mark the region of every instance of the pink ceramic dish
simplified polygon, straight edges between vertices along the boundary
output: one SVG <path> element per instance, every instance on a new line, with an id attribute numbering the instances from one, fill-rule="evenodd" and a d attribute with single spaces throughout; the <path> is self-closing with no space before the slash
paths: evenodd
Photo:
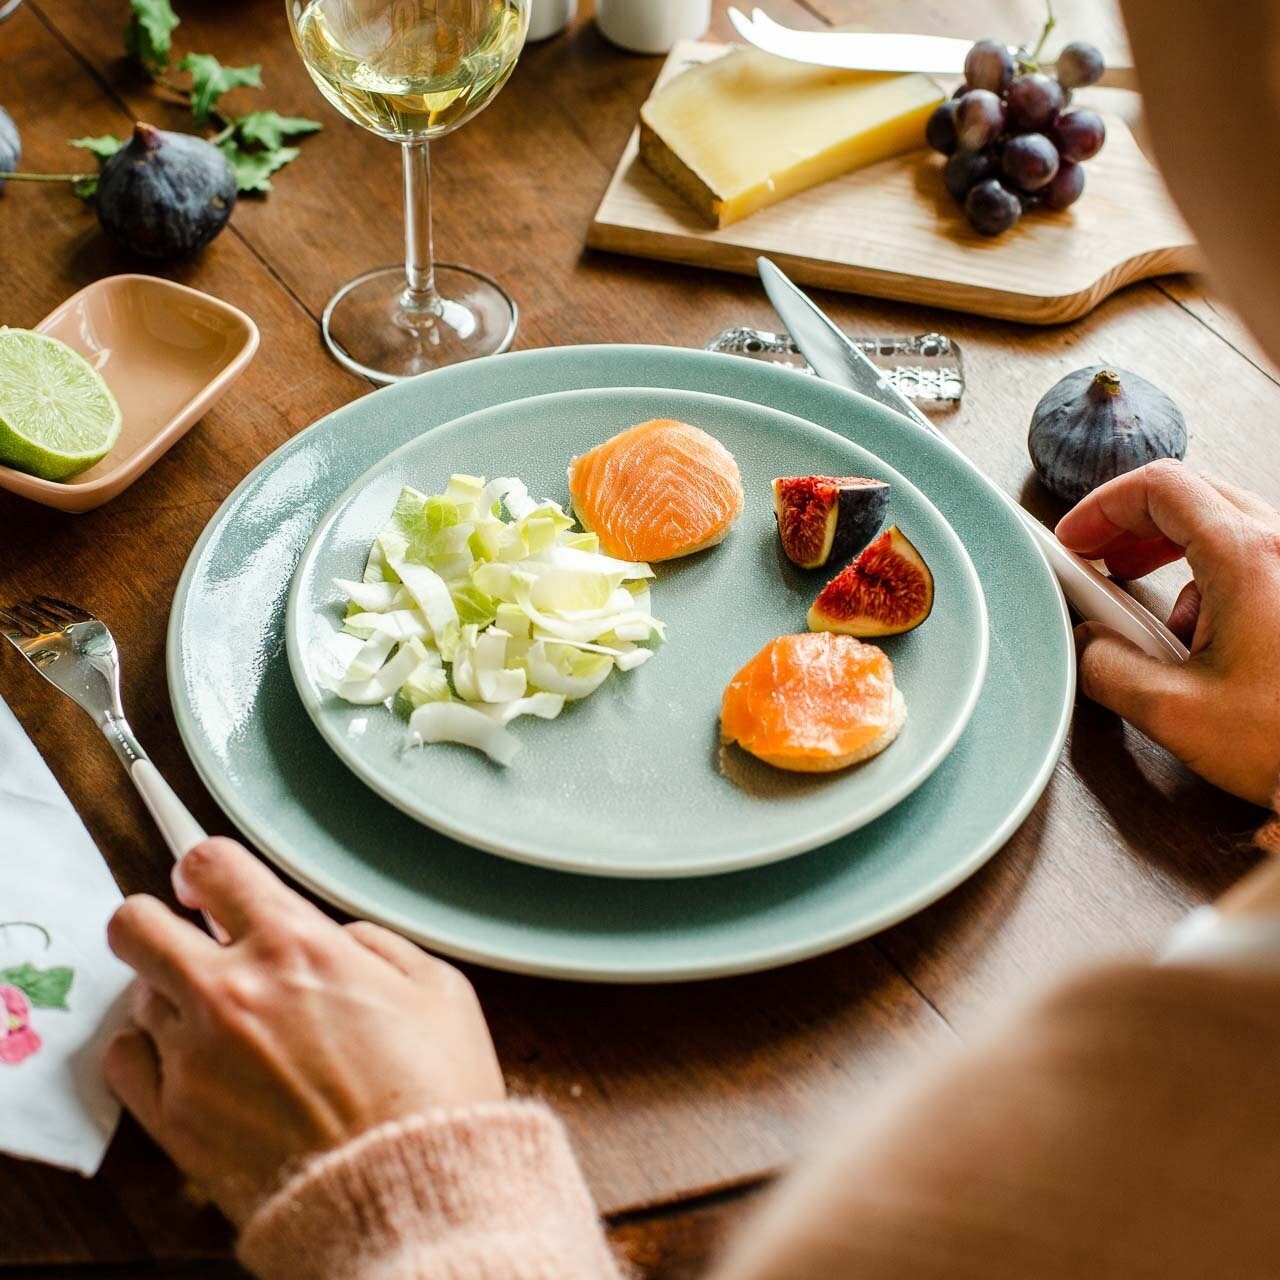
<path id="1" fill-rule="evenodd" d="M 120 404 L 124 425 L 117 445 L 100 463 L 67 481 L 47 481 L 0 465 L 0 487 L 45 505 L 73 513 L 88 512 L 115 497 L 175 444 L 240 375 L 256 352 L 260 339 L 257 325 L 241 310 L 199 291 L 155 277 L 129 274 L 105 278 L 82 289 L 35 327 L 82 353 L 102 374 Z"/>

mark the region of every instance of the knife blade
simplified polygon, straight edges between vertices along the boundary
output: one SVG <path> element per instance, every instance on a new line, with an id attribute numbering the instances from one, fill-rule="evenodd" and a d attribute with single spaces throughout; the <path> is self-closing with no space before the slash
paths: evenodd
<path id="1" fill-rule="evenodd" d="M 798 349 L 821 378 L 860 393 L 895 412 L 915 428 L 928 431 L 965 463 L 1024 523 L 1057 578 L 1068 602 L 1085 620 L 1103 622 L 1155 658 L 1178 662 L 1187 659 L 1188 650 L 1158 618 L 1083 558 L 1065 548 L 1049 530 L 986 477 L 913 403 L 900 393 L 885 376 L 833 321 L 768 258 L 758 257 L 757 266 L 766 294 Z"/>
<path id="2" fill-rule="evenodd" d="M 974 42 L 968 39 L 922 34 L 797 30 L 777 23 L 760 9 L 754 9 L 750 18 L 734 6 L 727 11 L 731 24 L 744 40 L 765 52 L 794 61 L 841 69 L 874 72 L 917 72 L 936 75 L 963 75 L 965 58 Z M 1132 67 L 1109 61 L 1100 83 L 1112 87 L 1136 88 L 1136 81 Z"/>

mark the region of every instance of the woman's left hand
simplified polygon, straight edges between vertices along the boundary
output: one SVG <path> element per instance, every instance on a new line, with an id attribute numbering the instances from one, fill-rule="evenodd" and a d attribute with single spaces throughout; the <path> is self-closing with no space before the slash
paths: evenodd
<path id="1" fill-rule="evenodd" d="M 191 850 L 174 868 L 175 889 L 184 906 L 208 911 L 231 938 L 224 947 L 150 896 L 130 896 L 110 921 L 108 936 L 113 952 L 137 971 L 134 1027 L 115 1036 L 103 1062 L 110 1086 L 158 1143 L 217 1202 L 234 1224 L 241 1225 L 297 1163 L 383 1123 L 436 1109 L 503 1100 L 504 1082 L 481 1010 L 466 976 L 389 931 L 364 921 L 342 928 L 285 885 L 247 850 L 228 839 L 211 839 Z"/>

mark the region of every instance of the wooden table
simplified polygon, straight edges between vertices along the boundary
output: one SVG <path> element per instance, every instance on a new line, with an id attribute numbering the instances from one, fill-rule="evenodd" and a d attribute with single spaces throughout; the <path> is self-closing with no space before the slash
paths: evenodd
<path id="1" fill-rule="evenodd" d="M 1045 795 L 1000 856 L 936 907 L 866 943 L 767 975 L 681 987 L 609 989 L 474 972 L 513 1089 L 547 1098 L 568 1121 L 614 1238 L 648 1276 L 693 1276 L 714 1237 L 797 1152 L 815 1118 L 866 1093 L 901 1062 L 943 1046 L 1077 959 L 1150 944 L 1185 909 L 1217 893 L 1251 864 L 1245 837 L 1259 814 L 1195 779 L 1162 751 L 1093 705 L 1080 706 L 1070 742 Z M 397 154 L 325 108 L 293 52 L 280 0 L 180 0 L 179 47 L 213 51 L 227 64 L 261 62 L 268 90 L 255 102 L 326 121 L 266 200 L 244 199 L 227 234 L 171 275 L 244 307 L 262 326 L 262 350 L 247 375 L 179 446 L 110 506 L 72 518 L 0 494 L 0 601 L 54 589 L 110 619 L 125 655 L 126 704 L 158 764 L 211 831 L 228 825 L 199 783 L 177 737 L 163 679 L 163 632 L 173 589 L 192 544 L 225 495 L 260 459 L 306 425 L 371 388 L 340 370 L 321 347 L 316 318 L 336 286 L 361 270 L 398 257 L 401 222 Z M 436 150 L 437 247 L 443 258 L 475 263 L 507 284 L 522 306 L 517 347 L 634 339 L 695 347 L 732 323 L 773 324 L 761 290 L 746 279 L 585 252 L 584 231 L 662 60 L 624 55 L 605 44 L 585 15 L 568 36 L 529 49 L 495 106 Z M 1023 441 L 1031 406 L 1067 369 L 1103 361 L 1139 370 L 1169 391 L 1189 415 L 1193 462 L 1280 501 L 1280 464 L 1272 444 L 1280 387 L 1239 326 L 1195 282 L 1178 278 L 1132 287 L 1071 328 L 1033 329 L 850 297 L 821 298 L 847 328 L 874 333 L 944 329 L 964 347 L 969 391 L 942 427 L 1000 482 L 1046 519 L 1057 511 L 1031 479 Z M 0 1163 L 0 1265 L 52 1267 L 46 1274 L 232 1276 L 227 1231 L 215 1213 L 191 1200 L 165 1159 L 127 1123 L 94 1181 L 11 1161 Z M 0 98 L 23 127 L 29 168 L 65 170 L 67 137 L 125 131 L 134 117 L 183 128 L 185 115 L 135 78 L 119 57 L 123 2 L 31 0 L 0 31 Z M 0 689 L 66 788 L 125 890 L 167 893 L 167 854 L 104 742 L 88 736 L 79 713 L 6 652 L 0 659 Z M 92 215 L 60 187 L 13 186 L 0 201 L 0 322 L 31 326 L 74 290 L 103 275 L 137 268 L 104 244 Z M 773 16 L 800 26 L 843 22 L 981 36 L 983 26 L 1016 40 L 1040 24 L 1039 0 L 952 6 L 933 0 L 767 0 Z M 1061 31 L 1117 48 L 1120 30 L 1105 0 L 1060 0 Z M 1167 606 L 1182 576 L 1171 568 L 1143 591 Z M 714 35 L 729 29 L 718 4 Z"/>

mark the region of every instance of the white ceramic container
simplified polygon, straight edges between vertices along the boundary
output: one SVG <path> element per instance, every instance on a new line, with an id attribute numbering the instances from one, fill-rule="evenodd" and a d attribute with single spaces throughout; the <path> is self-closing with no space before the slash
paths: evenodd
<path id="1" fill-rule="evenodd" d="M 547 39 L 563 31 L 573 19 L 577 10 L 577 0 L 531 0 L 530 18 L 526 40 L 533 42 Z"/>
<path id="2" fill-rule="evenodd" d="M 711 0 L 597 0 L 596 21 L 603 35 L 612 43 L 633 52 L 648 54 L 665 54 L 681 39 L 696 39 L 705 34 L 711 20 Z"/>

